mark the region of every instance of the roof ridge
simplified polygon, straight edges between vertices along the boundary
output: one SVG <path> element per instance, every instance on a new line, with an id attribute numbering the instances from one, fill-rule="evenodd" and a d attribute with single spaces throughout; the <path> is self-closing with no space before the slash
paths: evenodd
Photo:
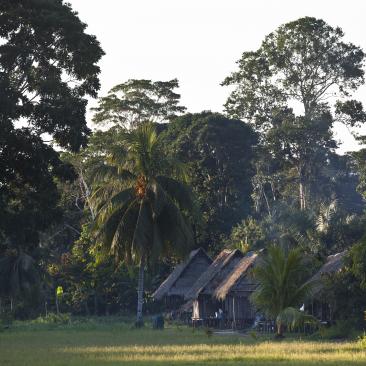
<path id="1" fill-rule="evenodd" d="M 185 296 L 185 299 L 193 299 L 198 297 L 201 292 L 207 285 L 226 265 L 233 258 L 236 253 L 243 253 L 238 249 L 233 250 L 225 248 L 219 253 L 211 264 L 206 271 L 201 274 L 201 275 L 193 285 L 192 287 Z"/>
<path id="2" fill-rule="evenodd" d="M 166 279 L 165 279 L 152 295 L 153 298 L 158 300 L 164 296 L 164 294 L 170 290 L 182 275 L 193 259 L 201 252 L 209 258 L 212 264 L 212 259 L 206 252 L 203 248 L 199 247 L 199 248 L 192 250 L 188 256 L 184 260 L 178 264 L 176 266 Z"/>

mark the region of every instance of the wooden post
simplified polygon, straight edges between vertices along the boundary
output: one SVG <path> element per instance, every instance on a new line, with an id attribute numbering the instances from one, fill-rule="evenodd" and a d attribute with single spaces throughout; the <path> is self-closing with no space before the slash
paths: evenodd
<path id="1" fill-rule="evenodd" d="M 144 291 L 144 272 L 145 262 L 145 258 L 144 254 L 141 258 L 140 263 L 138 277 L 138 288 L 137 293 L 138 297 L 137 302 L 136 326 L 139 327 L 143 326 L 143 311 Z"/>
<path id="2" fill-rule="evenodd" d="M 58 315 L 59 313 L 59 306 L 58 297 L 56 293 L 56 311 Z"/>
<path id="3" fill-rule="evenodd" d="M 235 298 L 233 295 L 233 329 L 236 329 L 236 323 L 235 308 Z"/>

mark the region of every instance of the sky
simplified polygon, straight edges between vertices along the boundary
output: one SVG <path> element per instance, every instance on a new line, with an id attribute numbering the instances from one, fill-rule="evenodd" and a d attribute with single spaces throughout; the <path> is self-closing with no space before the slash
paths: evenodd
<path id="1" fill-rule="evenodd" d="M 100 63 L 101 71 L 101 85 L 100 96 L 105 95 L 116 84 L 132 79 L 168 80 L 178 78 L 180 84 L 181 104 L 187 107 L 189 112 L 199 112 L 203 110 L 221 111 L 230 91 L 227 87 L 219 86 L 225 77 L 237 69 L 236 62 L 244 51 L 257 50 L 265 36 L 284 23 L 306 16 L 321 18 L 333 26 L 340 26 L 345 34 L 345 39 L 366 50 L 366 0 L 195 0 L 68 0 L 74 10 L 78 12 L 80 19 L 88 25 L 87 32 L 96 35 L 106 53 Z M 345 126 L 338 124 L 334 127 L 336 139 L 341 142 L 340 153 L 358 148 L 354 139 Z M 364 85 L 354 96 L 366 105 L 366 89 Z M 89 108 L 96 105 L 96 100 L 90 100 Z M 88 120 L 91 120 L 91 112 L 88 112 Z"/>

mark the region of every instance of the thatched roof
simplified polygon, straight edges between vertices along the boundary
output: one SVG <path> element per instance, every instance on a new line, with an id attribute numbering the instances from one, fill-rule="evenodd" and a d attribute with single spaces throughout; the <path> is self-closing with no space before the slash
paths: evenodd
<path id="1" fill-rule="evenodd" d="M 333 274 L 340 271 L 342 268 L 344 264 L 344 260 L 345 256 L 347 253 L 347 251 L 342 251 L 344 252 L 337 253 L 333 255 L 328 256 L 326 261 L 325 263 L 319 270 L 310 280 L 310 282 L 314 282 L 315 283 L 314 287 L 313 294 L 315 294 L 321 290 L 323 286 L 322 284 L 322 280 L 324 276 Z"/>
<path id="2" fill-rule="evenodd" d="M 209 266 L 212 262 L 212 260 L 202 248 L 200 248 L 191 252 L 187 259 L 183 262 L 177 265 L 173 271 L 152 295 L 155 300 L 161 300 L 164 296 L 175 295 L 184 296 L 187 291 L 191 288 L 194 282 Z M 187 278 L 182 279 L 183 275 Z M 196 272 L 191 274 L 188 272 Z"/>
<path id="3" fill-rule="evenodd" d="M 239 261 L 233 269 L 220 284 L 214 291 L 213 296 L 219 300 L 224 300 L 230 291 L 253 291 L 256 286 L 255 282 L 247 276 L 248 270 L 253 266 L 255 262 L 258 257 L 258 254 L 253 252 L 249 252 L 246 256 Z"/>
<path id="4" fill-rule="evenodd" d="M 229 250 L 225 249 L 216 257 L 214 261 L 202 275 L 198 279 L 194 284 L 192 288 L 189 290 L 185 296 L 185 299 L 196 299 L 199 295 L 203 291 L 208 294 L 212 294 L 215 288 L 223 278 L 224 274 L 222 271 L 226 269 L 231 271 L 230 265 L 236 264 L 237 260 L 243 257 L 242 251 L 236 250 Z"/>

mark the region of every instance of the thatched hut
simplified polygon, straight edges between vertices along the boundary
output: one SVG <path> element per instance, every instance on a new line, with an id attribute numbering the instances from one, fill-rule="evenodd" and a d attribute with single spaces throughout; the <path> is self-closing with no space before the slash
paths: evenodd
<path id="1" fill-rule="evenodd" d="M 307 304 L 307 308 L 310 313 L 320 320 L 324 322 L 329 322 L 333 320 L 333 311 L 335 305 L 333 299 L 329 298 L 329 294 L 324 291 L 325 282 L 331 278 L 331 276 L 342 270 L 344 263 L 344 259 L 348 251 L 344 251 L 342 252 L 328 256 L 326 262 L 319 270 L 310 280 L 314 285 L 313 293 L 311 301 Z"/>
<path id="2" fill-rule="evenodd" d="M 225 249 L 216 257 L 214 261 L 202 275 L 198 279 L 187 293 L 184 298 L 193 305 L 193 309 L 192 320 L 204 320 L 212 318 L 215 318 L 215 314 L 218 310 L 218 309 L 223 307 L 222 302 L 217 300 L 213 295 L 216 289 L 244 256 L 240 250 L 229 250 Z"/>
<path id="3" fill-rule="evenodd" d="M 251 270 L 254 266 L 258 258 L 258 254 L 250 251 L 245 257 L 241 259 L 215 290 L 213 294 L 214 298 L 223 302 L 224 311 L 228 320 L 229 319 L 234 327 L 239 327 L 241 328 L 253 323 L 255 318 L 255 309 L 250 300 L 251 294 L 255 291 L 258 286 L 258 284 L 253 277 Z"/>
<path id="4" fill-rule="evenodd" d="M 164 299 L 168 309 L 175 309 L 183 303 L 185 296 L 202 273 L 204 273 L 211 264 L 212 260 L 202 248 L 200 248 L 191 252 L 186 260 L 175 267 L 173 271 L 159 287 L 152 296 L 156 300 L 160 300 Z"/>

